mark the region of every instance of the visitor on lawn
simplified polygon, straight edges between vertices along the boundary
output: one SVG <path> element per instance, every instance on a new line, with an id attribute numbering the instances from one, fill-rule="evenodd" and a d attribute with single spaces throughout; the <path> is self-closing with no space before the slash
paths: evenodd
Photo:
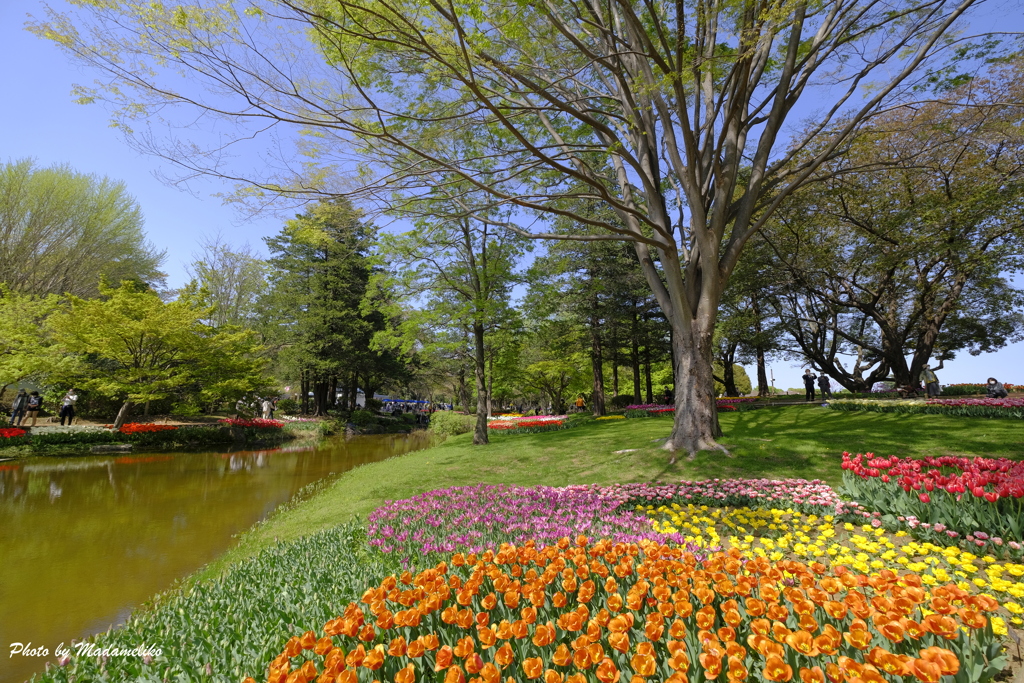
<path id="1" fill-rule="evenodd" d="M 26 408 L 27 410 L 27 418 L 31 418 L 31 427 L 36 427 L 37 417 L 42 405 L 42 398 L 37 391 L 32 391 L 29 395 Z"/>
<path id="2" fill-rule="evenodd" d="M 938 397 L 940 394 L 939 382 L 936 373 L 926 364 L 920 376 L 925 383 L 927 395 L 930 398 Z"/>
<path id="3" fill-rule="evenodd" d="M 586 406 L 586 402 L 583 396 L 579 395 L 575 403 L 576 408 L 578 412 L 582 412 Z"/>
<path id="4" fill-rule="evenodd" d="M 1003 384 L 990 376 L 987 381 L 987 398 L 1007 398 L 1008 393 Z"/>
<path id="5" fill-rule="evenodd" d="M 817 384 L 820 390 L 822 400 L 832 399 L 830 380 L 825 374 L 819 376 L 817 380 Z"/>
<path id="6" fill-rule="evenodd" d="M 72 426 L 75 415 L 75 404 L 79 398 L 77 389 L 73 388 L 67 392 L 62 401 L 62 405 L 59 414 L 61 426 L 64 426 L 66 417 L 69 426 Z"/>
<path id="7" fill-rule="evenodd" d="M 805 399 L 807 401 L 815 401 L 815 380 L 817 379 L 817 375 L 813 372 L 811 368 L 806 368 L 803 375 L 803 379 L 805 386 L 805 390 L 806 394 Z"/>
<path id="8" fill-rule="evenodd" d="M 19 389 L 19 390 L 12 404 L 12 410 L 10 420 L 10 425 L 15 426 L 20 425 L 26 410 L 28 399 L 28 395 L 24 389 Z"/>

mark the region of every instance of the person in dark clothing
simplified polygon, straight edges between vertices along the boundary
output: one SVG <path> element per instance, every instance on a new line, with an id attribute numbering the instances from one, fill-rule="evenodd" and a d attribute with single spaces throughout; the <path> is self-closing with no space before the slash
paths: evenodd
<path id="1" fill-rule="evenodd" d="M 27 408 L 28 400 L 28 394 L 24 389 L 20 389 L 14 399 L 12 405 L 12 410 L 10 420 L 10 425 L 15 426 L 19 425 L 24 417 Z"/>
<path id="2" fill-rule="evenodd" d="M 79 398 L 77 389 L 73 388 L 62 398 L 62 403 L 59 414 L 61 427 L 63 426 L 67 418 L 68 426 L 72 426 L 75 415 L 75 404 Z"/>
<path id="3" fill-rule="evenodd" d="M 830 379 L 824 374 L 818 377 L 817 382 L 821 395 L 821 400 L 827 400 L 832 398 Z"/>
<path id="4" fill-rule="evenodd" d="M 815 401 L 815 380 L 817 379 L 817 375 L 813 372 L 811 368 L 806 368 L 803 377 L 806 395 L 805 398 L 806 401 Z"/>
<path id="5" fill-rule="evenodd" d="M 41 409 L 43 401 L 37 390 L 29 393 L 26 407 L 27 413 L 26 417 L 31 419 L 31 427 L 35 427 L 36 425 L 38 414 Z"/>
<path id="6" fill-rule="evenodd" d="M 1008 398 L 1008 393 L 1003 384 L 990 376 L 987 381 L 987 398 Z"/>

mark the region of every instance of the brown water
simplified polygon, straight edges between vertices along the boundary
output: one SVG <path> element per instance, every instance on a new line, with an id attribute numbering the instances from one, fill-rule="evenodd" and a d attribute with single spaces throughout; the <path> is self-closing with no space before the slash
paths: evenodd
<path id="1" fill-rule="evenodd" d="M 219 555 L 234 544 L 232 536 L 262 519 L 307 484 L 360 465 L 430 446 L 430 436 L 426 431 L 409 434 L 326 439 L 315 446 L 288 446 L 275 450 L 189 453 L 145 453 L 109 456 L 50 457 L 0 463 L 0 683 L 19 683 L 44 667 L 57 646 L 107 629 L 125 619 L 134 608 Z M 50 657 L 10 656 L 11 643 L 19 642 L 48 648 Z"/>

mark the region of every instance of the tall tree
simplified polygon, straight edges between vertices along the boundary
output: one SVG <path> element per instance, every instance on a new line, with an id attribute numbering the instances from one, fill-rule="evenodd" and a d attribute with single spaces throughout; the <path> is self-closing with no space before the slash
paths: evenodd
<path id="1" fill-rule="evenodd" d="M 266 128 L 277 122 L 309 130 L 311 143 L 303 150 L 317 157 L 311 173 L 252 181 L 271 192 L 336 193 L 322 169 L 357 154 L 368 162 L 361 179 L 365 191 L 385 203 L 395 191 L 416 195 L 454 176 L 491 197 L 490 205 L 510 206 L 509 227 L 535 239 L 567 239 L 545 229 L 543 218 L 562 214 L 596 231 L 571 239 L 632 242 L 648 283 L 672 327 L 677 411 L 666 449 L 690 452 L 716 447 L 720 431 L 713 396 L 711 353 L 719 300 L 746 245 L 790 194 L 810 181 L 818 166 L 838 155 L 862 123 L 910 94 L 909 88 L 949 47 L 943 39 L 976 0 L 781 0 L 729 3 L 689 0 L 680 3 L 570 0 L 533 4 L 512 0 L 453 5 L 429 0 L 255 0 L 241 17 L 230 3 L 167 3 L 155 6 L 145 0 L 88 3 L 74 19 L 57 15 L 34 28 L 82 60 L 105 71 L 110 88 L 83 92 L 83 98 L 107 98 L 123 105 L 117 115 L 127 128 L 173 103 L 199 107 L 216 119 Z M 190 147 L 172 144 L 159 149 L 193 171 L 223 173 L 214 154 L 182 154 Z M 618 215 L 617 225 L 562 206 L 567 196 L 602 202 Z M 816 124 L 785 140 L 792 114 L 808 99 L 817 106 Z M 451 131 L 478 142 L 472 147 L 450 144 Z M 322 56 L 317 60 L 300 41 L 309 35 Z M 161 75 L 186 72 L 185 88 Z M 209 85 L 209 96 L 196 93 L 197 81 Z"/>
<path id="2" fill-rule="evenodd" d="M 90 297 L 98 295 L 101 281 L 116 282 L 129 279 L 156 286 L 162 285 L 165 275 L 158 270 L 165 256 L 144 239 L 142 212 L 124 184 L 107 178 L 77 172 L 67 166 L 40 168 L 30 159 L 0 165 L 0 278 L 12 291 L 42 296 L 51 294 Z"/>
<path id="3" fill-rule="evenodd" d="M 184 297 L 165 304 L 155 292 L 126 280 L 118 289 L 101 287 L 102 300 L 71 297 L 68 310 L 53 314 L 46 320 L 57 346 L 81 359 L 62 379 L 123 402 L 113 426 L 120 428 L 133 405 L 169 397 L 185 386 L 199 385 L 206 400 L 235 398 L 264 386 L 263 364 L 256 356 L 258 349 L 250 331 L 217 331 L 201 322 L 210 312 Z"/>
<path id="4" fill-rule="evenodd" d="M 1019 312 L 1024 293 L 1011 287 L 1005 276 L 1022 270 L 1024 247 L 1024 65 L 1023 59 L 996 66 L 990 73 L 948 93 L 944 101 L 893 110 L 857 136 L 847 155 L 821 166 L 822 182 L 803 190 L 779 213 L 766 234 L 778 254 L 773 268 L 784 270 L 790 283 L 779 298 L 779 310 L 801 353 L 848 389 L 865 392 L 877 381 L 891 377 L 899 384 L 915 383 L 931 357 L 948 360 L 964 348 L 972 353 L 994 350 L 1024 334 L 1024 319 Z M 856 359 L 843 366 L 843 354 Z"/>
<path id="5" fill-rule="evenodd" d="M 218 328 L 226 325 L 253 326 L 258 315 L 258 299 L 267 289 L 267 265 L 248 244 L 235 248 L 224 242 L 219 235 L 211 238 L 205 238 L 201 243 L 201 251 L 194 255 L 195 260 L 187 269 L 197 286 L 206 290 L 213 309 L 210 324 Z"/>
<path id="6" fill-rule="evenodd" d="M 508 308 L 512 286 L 516 283 L 515 261 L 523 252 L 522 240 L 481 211 L 466 212 L 463 206 L 471 200 L 464 196 L 453 195 L 451 187 L 437 189 L 430 197 L 421 198 L 415 203 L 416 211 L 426 216 L 417 220 L 415 230 L 383 240 L 382 258 L 391 265 L 382 275 L 394 291 L 400 292 L 405 301 L 421 300 L 422 307 L 416 316 L 419 326 L 437 330 L 448 328 L 448 335 L 433 335 L 436 340 L 457 341 L 468 338 L 476 384 L 477 405 L 473 444 L 488 444 L 487 418 L 490 412 L 489 335 L 510 319 Z M 407 327 L 399 344 L 407 351 L 415 343 L 423 344 L 417 325 Z"/>

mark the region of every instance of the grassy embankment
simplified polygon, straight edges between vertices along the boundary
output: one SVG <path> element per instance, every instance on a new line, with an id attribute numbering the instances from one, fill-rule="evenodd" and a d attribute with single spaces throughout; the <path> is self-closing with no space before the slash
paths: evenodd
<path id="1" fill-rule="evenodd" d="M 671 421 L 668 417 L 591 422 L 575 429 L 528 435 L 498 435 L 485 447 L 472 446 L 469 433 L 451 438 L 439 446 L 349 471 L 314 497 L 277 514 L 244 535 L 238 545 L 193 578 L 200 580 L 218 575 L 231 564 L 275 543 L 316 533 L 358 516 L 363 518 L 386 500 L 404 498 L 433 489 L 482 483 L 559 486 L 573 484 L 740 477 L 822 479 L 836 486 L 841 482 L 840 458 L 843 451 L 919 457 L 929 455 L 971 455 L 1024 458 L 1024 434 L 1018 421 L 963 418 L 834 412 L 814 405 L 721 414 L 724 435 L 720 441 L 730 449 L 731 458 L 719 453 L 704 453 L 692 460 L 683 458 L 671 466 L 660 441 L 670 433 Z M 635 448 L 630 454 L 615 452 Z"/>

